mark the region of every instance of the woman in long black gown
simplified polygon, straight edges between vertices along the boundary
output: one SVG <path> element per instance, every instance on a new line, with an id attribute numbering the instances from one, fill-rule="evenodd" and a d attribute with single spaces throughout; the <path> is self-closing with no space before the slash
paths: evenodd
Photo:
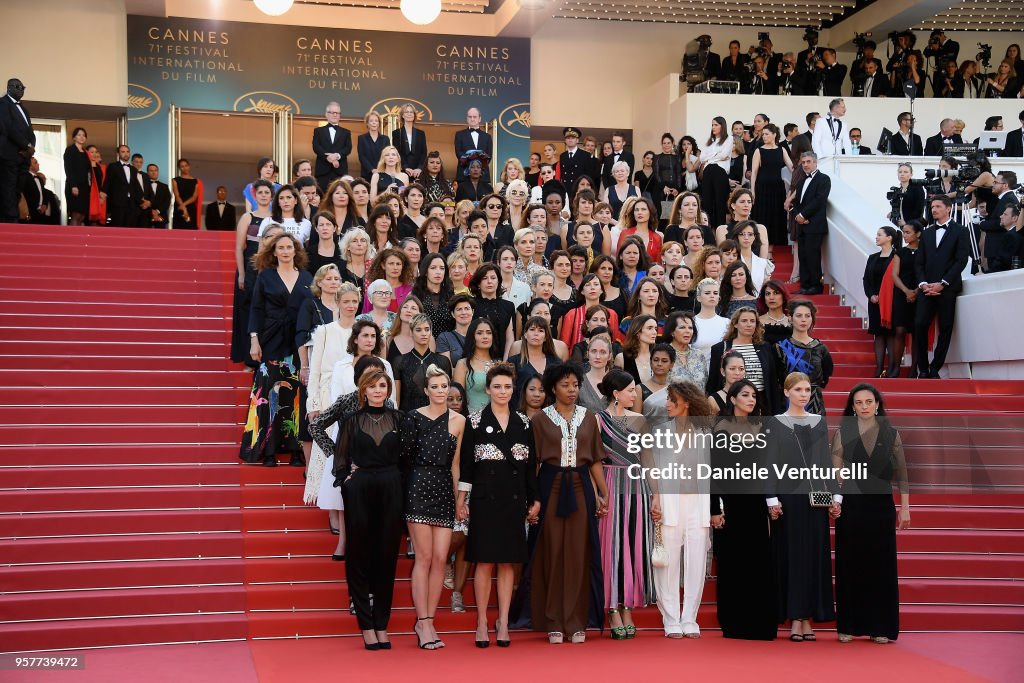
<path id="1" fill-rule="evenodd" d="M 713 480 L 711 495 L 711 523 L 714 530 L 714 547 L 717 560 L 717 616 L 724 637 L 755 640 L 775 640 L 777 633 L 777 583 L 767 509 L 760 494 L 761 483 L 755 480 L 749 482 Z M 758 396 L 756 387 L 748 380 L 740 380 L 732 385 L 727 393 L 726 407 L 719 413 L 725 417 L 715 427 L 716 445 L 723 433 L 731 439 L 756 437 L 764 431 L 758 419 L 750 417 L 757 410 Z M 715 446 L 712 450 L 712 467 L 751 467 L 761 465 L 761 452 L 756 446 L 734 454 L 727 448 Z"/>
<path id="2" fill-rule="evenodd" d="M 326 430 L 332 425 L 318 419 L 312 433 L 323 450 L 335 453 L 334 468 L 335 485 L 341 488 L 345 506 L 346 562 L 346 580 L 366 650 L 391 649 L 387 629 L 390 618 L 400 540 L 403 532 L 403 473 L 408 471 L 416 441 L 414 424 L 409 416 L 384 405 L 392 390 L 391 381 L 384 370 L 374 368 L 363 373 L 358 388 L 361 408 L 340 426 L 337 442 L 332 441 Z"/>
<path id="3" fill-rule="evenodd" d="M 751 182 L 755 197 L 751 217 L 755 222 L 765 226 L 770 244 L 784 246 L 788 244 L 788 231 L 786 210 L 783 206 L 786 198 L 786 186 L 780 173 L 784 167 L 792 170 L 792 160 L 777 144 L 780 138 L 779 130 L 775 124 L 767 123 L 762 132 L 763 144 L 754 151 L 752 159 Z"/>
<path id="4" fill-rule="evenodd" d="M 840 515 L 840 503 L 834 502 L 829 508 L 812 506 L 809 495 L 812 491 L 836 491 L 835 480 L 803 477 L 794 479 L 783 476 L 767 482 L 766 500 L 772 522 L 771 534 L 775 546 L 778 583 L 778 622 L 792 621 L 790 640 L 796 642 L 817 640 L 810 622 L 831 622 L 835 617 L 831 563 L 829 517 L 836 518 Z M 789 402 L 788 410 L 772 420 L 768 427 L 766 463 L 771 473 L 777 468 L 831 468 L 827 426 L 822 416 L 806 412 L 812 394 L 811 381 L 805 373 L 794 372 L 787 376 L 784 386 L 785 395 Z"/>
<path id="5" fill-rule="evenodd" d="M 260 364 L 254 375 L 249 408 L 240 448 L 240 458 L 249 463 L 263 462 L 265 466 L 277 466 L 276 453 L 287 452 L 291 454 L 291 464 L 302 466 L 302 447 L 298 439 L 300 422 L 304 419 L 305 405 L 300 399 L 300 385 L 295 337 L 297 318 L 304 302 L 311 294 L 312 277 L 304 268 L 306 255 L 297 239 L 286 232 L 265 241 L 256 256 L 255 264 L 259 273 L 254 287 L 249 319 L 250 357 Z"/>
<path id="6" fill-rule="evenodd" d="M 65 173 L 65 197 L 69 225 L 82 225 L 88 217 L 89 211 L 91 180 L 91 164 L 89 155 L 86 150 L 87 134 L 85 128 L 77 127 L 72 134 L 72 144 L 67 147 L 64 153 L 63 158 Z"/>
<path id="7" fill-rule="evenodd" d="M 856 636 L 869 636 L 876 643 L 886 643 L 897 638 L 899 630 L 899 596 L 897 562 L 896 527 L 907 529 L 910 525 L 908 474 L 900 435 L 887 419 L 882 396 L 871 384 L 857 384 L 850 392 L 844 413 L 844 418 L 833 439 L 832 448 L 833 466 L 839 468 L 861 464 L 867 467 L 868 479 L 852 479 L 841 483 L 842 513 L 835 521 L 835 580 L 838 635 L 840 642 L 848 642 Z M 898 520 L 892 494 L 892 481 L 896 478 L 902 498 Z"/>
<path id="8" fill-rule="evenodd" d="M 257 275 L 253 260 L 259 248 L 261 241 L 257 235 L 262 221 L 270 215 L 270 207 L 273 197 L 273 186 L 269 181 L 258 180 L 253 183 L 252 190 L 257 209 L 242 215 L 236 228 L 236 245 L 235 249 L 236 269 L 236 283 L 233 300 L 233 320 L 231 350 L 231 362 L 244 363 L 252 367 L 257 367 L 258 363 L 252 360 L 249 354 L 250 344 L 248 332 L 248 322 L 252 295 Z M 278 227 L 266 230 L 262 239 L 265 241 L 281 233 L 282 229 Z"/>
<path id="9" fill-rule="evenodd" d="M 184 229 L 197 230 L 200 226 L 203 187 L 201 181 L 191 175 L 190 162 L 183 158 L 178 160 L 177 167 L 180 174 L 172 179 L 171 187 L 174 198 L 173 229 Z"/>
<path id="10" fill-rule="evenodd" d="M 893 325 L 892 348 L 890 352 L 890 365 L 886 373 L 887 377 L 899 377 L 905 349 L 906 335 L 914 330 L 918 292 L 915 267 L 916 256 L 922 233 L 926 223 L 921 217 L 907 222 L 902 226 L 903 245 L 897 249 L 893 261 L 893 282 L 894 286 L 892 306 Z M 917 361 L 916 346 L 911 344 L 912 359 L 910 369 L 910 377 L 915 378 L 917 371 Z"/>
<path id="11" fill-rule="evenodd" d="M 885 356 L 887 351 L 892 352 L 893 321 L 892 316 L 892 287 L 887 288 L 883 293 L 887 273 L 891 277 L 890 267 L 897 250 L 900 246 L 900 232 L 892 226 L 882 226 L 876 231 L 875 244 L 880 248 L 879 252 L 869 255 L 863 277 L 864 292 L 868 299 L 868 332 L 874 336 L 875 377 L 886 376 Z M 898 362 L 890 352 L 888 367 Z"/>

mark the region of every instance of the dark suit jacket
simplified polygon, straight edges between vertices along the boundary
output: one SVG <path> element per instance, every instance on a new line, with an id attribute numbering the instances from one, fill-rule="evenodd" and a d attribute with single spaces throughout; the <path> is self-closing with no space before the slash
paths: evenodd
<path id="1" fill-rule="evenodd" d="M 925 145 L 924 152 L 924 156 L 944 156 L 944 150 L 943 136 L 940 133 L 928 138 Z M 953 144 L 964 144 L 960 135 L 954 134 L 951 137 Z"/>
<path id="2" fill-rule="evenodd" d="M 412 131 L 412 141 L 408 139 L 405 127 L 401 126 L 392 133 L 392 143 L 399 151 L 401 162 L 401 166 L 403 170 L 407 168 L 418 169 L 422 168 L 425 162 L 427 154 L 427 148 L 425 135 L 423 131 L 414 127 Z"/>
<path id="3" fill-rule="evenodd" d="M 46 189 L 41 180 L 38 186 L 35 181 L 35 177 L 31 173 L 25 172 L 20 177 L 19 188 L 20 194 L 24 197 L 29 214 L 29 219 L 31 223 L 42 223 L 47 217 L 39 212 L 40 205 L 44 203 Z M 39 190 L 42 186 L 42 192 Z"/>
<path id="4" fill-rule="evenodd" d="M 615 163 L 614 153 L 603 160 L 602 179 L 605 187 L 610 187 L 616 183 L 611 173 L 613 164 Z M 633 172 L 635 168 L 635 160 L 633 154 L 627 150 L 623 150 L 620 155 L 619 160 L 624 161 L 629 165 L 629 178 L 632 179 Z"/>
<path id="5" fill-rule="evenodd" d="M 1020 157 L 1024 156 L 1024 129 L 1018 128 L 1017 130 L 1011 131 L 1007 134 L 1006 145 L 1001 156 Z"/>
<path id="6" fill-rule="evenodd" d="M 873 97 L 888 96 L 889 86 L 888 79 L 881 72 L 876 72 L 872 84 L 870 92 L 866 91 L 866 79 L 861 79 L 855 87 L 855 92 L 861 92 L 860 88 L 863 86 L 864 88 L 862 96 L 867 97 Z"/>
<path id="7" fill-rule="evenodd" d="M 842 85 L 846 77 L 847 71 L 847 66 L 836 63 L 822 70 L 819 74 L 823 87 L 823 92 L 825 96 L 839 97 L 841 94 Z"/>
<path id="8" fill-rule="evenodd" d="M 915 262 L 916 284 L 927 283 L 946 282 L 953 292 L 959 293 L 962 289 L 961 273 L 967 265 L 970 252 L 970 235 L 964 226 L 950 221 L 947 225 L 946 231 L 941 243 L 936 246 L 935 224 L 928 226 L 922 235 Z"/>
<path id="9" fill-rule="evenodd" d="M 748 60 L 748 55 L 740 53 L 735 64 L 732 63 L 730 56 L 726 55 L 722 60 L 719 75 L 720 80 L 744 82 L 748 80 L 748 73 L 745 66 Z"/>
<path id="10" fill-rule="evenodd" d="M 796 202 L 793 209 L 794 215 L 800 214 L 810 222 L 799 226 L 801 230 L 809 234 L 828 234 L 828 229 L 826 211 L 828 199 L 831 187 L 831 179 L 819 170 L 812 177 L 804 181 L 807 185 L 805 193 L 802 185 L 796 196 Z"/>
<path id="11" fill-rule="evenodd" d="M 369 181 L 380 160 L 380 156 L 384 148 L 391 144 L 391 140 L 384 133 L 379 133 L 375 143 L 367 132 L 357 137 L 357 147 L 361 170 L 360 174 L 365 180 Z"/>
<path id="12" fill-rule="evenodd" d="M 219 213 L 216 199 L 207 205 L 204 225 L 209 230 L 233 230 L 237 227 L 236 210 L 233 204 L 226 202 L 224 207 L 223 216 Z"/>
<path id="13" fill-rule="evenodd" d="M 858 146 L 858 155 L 871 155 L 873 154 L 872 150 L 868 147 L 862 144 Z"/>
<path id="14" fill-rule="evenodd" d="M 721 57 L 716 53 L 709 51 L 707 57 L 705 64 L 705 74 L 707 79 L 710 80 L 718 79 L 720 77 L 721 65 Z"/>
<path id="15" fill-rule="evenodd" d="M 577 147 L 571 159 L 568 152 L 564 152 L 560 155 L 559 162 L 561 174 L 561 181 L 568 191 L 571 187 L 578 178 L 584 175 L 589 175 L 587 172 L 590 167 L 592 156 L 581 147 Z"/>
<path id="16" fill-rule="evenodd" d="M 894 155 L 903 156 L 920 156 L 924 154 L 923 147 L 920 136 L 915 133 L 911 135 L 911 141 L 912 151 L 908 146 L 901 135 L 897 132 L 892 133 L 890 140 L 890 153 Z"/>
<path id="17" fill-rule="evenodd" d="M 107 166 L 102 190 L 107 194 L 108 206 L 117 207 L 140 206 L 142 199 L 142 187 L 139 182 L 139 171 L 128 163 L 131 181 L 127 181 L 120 161 L 114 161 Z"/>
<path id="18" fill-rule="evenodd" d="M 476 149 L 491 154 L 492 146 L 492 139 L 490 134 L 481 129 L 478 130 L 478 144 L 474 146 L 469 127 L 456 132 L 454 142 L 456 157 L 460 158 L 469 151 Z"/>
<path id="19" fill-rule="evenodd" d="M 1008 251 L 1004 242 L 1007 230 L 1000 226 L 1000 218 L 1007 207 L 1013 205 L 1018 205 L 1019 202 L 1014 192 L 1008 190 L 997 202 L 993 212 L 978 225 L 980 230 L 986 232 L 984 254 L 985 258 L 1004 258 Z"/>
<path id="20" fill-rule="evenodd" d="M 28 124 L 18 110 L 17 105 L 6 92 L 0 98 L 0 158 L 15 161 L 22 160 L 27 164 L 27 159 L 19 156 L 19 152 L 31 145 L 35 146 L 36 138 L 31 126 L 31 117 L 22 100 L 21 108 L 28 120 Z"/>
<path id="21" fill-rule="evenodd" d="M 348 129 L 338 126 L 336 130 L 334 142 L 332 144 L 328 126 L 321 126 L 314 130 L 312 141 L 313 150 L 316 156 L 314 174 L 318 177 L 322 176 L 333 175 L 337 177 L 348 174 L 348 163 L 347 158 L 352 150 L 351 134 Z M 324 156 L 330 153 L 338 153 L 341 157 L 337 169 Z"/>
<path id="22" fill-rule="evenodd" d="M 151 180 L 150 182 L 147 178 L 144 182 L 145 190 L 145 199 L 149 200 L 151 205 L 150 210 L 157 210 L 163 219 L 162 221 L 150 221 L 154 227 L 166 227 L 168 221 L 170 216 L 170 208 L 172 197 L 170 189 L 168 185 L 160 181 L 156 181 L 156 192 L 153 191 Z"/>

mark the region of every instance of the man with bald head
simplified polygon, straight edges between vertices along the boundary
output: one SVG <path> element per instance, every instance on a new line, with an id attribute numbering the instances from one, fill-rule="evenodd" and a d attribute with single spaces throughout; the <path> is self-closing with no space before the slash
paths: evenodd
<path id="1" fill-rule="evenodd" d="M 467 127 L 456 132 L 454 142 L 456 157 L 460 158 L 470 150 L 479 150 L 492 155 L 492 136 L 481 128 L 482 115 L 479 109 L 472 106 L 467 112 Z"/>
<path id="2" fill-rule="evenodd" d="M 7 92 L 0 99 L 0 222 L 18 222 L 19 175 L 28 170 L 30 159 L 34 156 L 36 140 L 29 114 L 21 102 L 25 92 L 25 86 L 18 78 L 11 78 L 7 84 Z"/>
<path id="3" fill-rule="evenodd" d="M 944 150 L 944 145 L 949 144 L 964 144 L 960 135 L 955 133 L 954 119 L 946 118 L 940 122 L 940 132 L 926 140 L 924 152 L 924 156 L 946 156 Z"/>
<path id="4" fill-rule="evenodd" d="M 313 134 L 312 145 L 316 157 L 315 166 L 315 175 L 322 192 L 334 180 L 348 174 L 348 157 L 352 150 L 351 134 L 349 130 L 339 125 L 341 112 L 341 108 L 338 102 L 333 101 L 328 103 L 325 112 L 327 123 L 315 129 Z"/>

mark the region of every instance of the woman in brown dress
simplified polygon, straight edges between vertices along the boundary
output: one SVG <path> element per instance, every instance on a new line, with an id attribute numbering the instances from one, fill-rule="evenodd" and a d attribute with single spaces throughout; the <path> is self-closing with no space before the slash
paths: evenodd
<path id="1" fill-rule="evenodd" d="M 580 369 L 574 364 L 548 366 L 543 377 L 544 390 L 554 402 L 531 419 L 539 470 L 538 482 L 541 504 L 539 523 L 531 532 L 531 557 L 523 575 L 515 605 L 519 608 L 517 624 L 546 632 L 552 644 L 562 643 L 567 636 L 573 643 L 583 643 L 587 626 L 600 628 L 603 623 L 603 585 L 597 519 L 607 514 L 607 488 L 603 471 L 603 446 L 595 414 L 577 404 L 582 377 Z"/>

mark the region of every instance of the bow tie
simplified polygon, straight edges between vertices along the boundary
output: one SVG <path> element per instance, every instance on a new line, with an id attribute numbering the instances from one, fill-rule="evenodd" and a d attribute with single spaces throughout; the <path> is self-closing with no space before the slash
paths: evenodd
<path id="1" fill-rule="evenodd" d="M 943 142 L 946 143 L 951 143 L 953 142 L 952 138 L 943 138 Z"/>
<path id="2" fill-rule="evenodd" d="M 469 129 L 471 133 L 473 132 L 478 133 L 479 131 L 479 129 L 477 128 L 471 128 Z"/>

